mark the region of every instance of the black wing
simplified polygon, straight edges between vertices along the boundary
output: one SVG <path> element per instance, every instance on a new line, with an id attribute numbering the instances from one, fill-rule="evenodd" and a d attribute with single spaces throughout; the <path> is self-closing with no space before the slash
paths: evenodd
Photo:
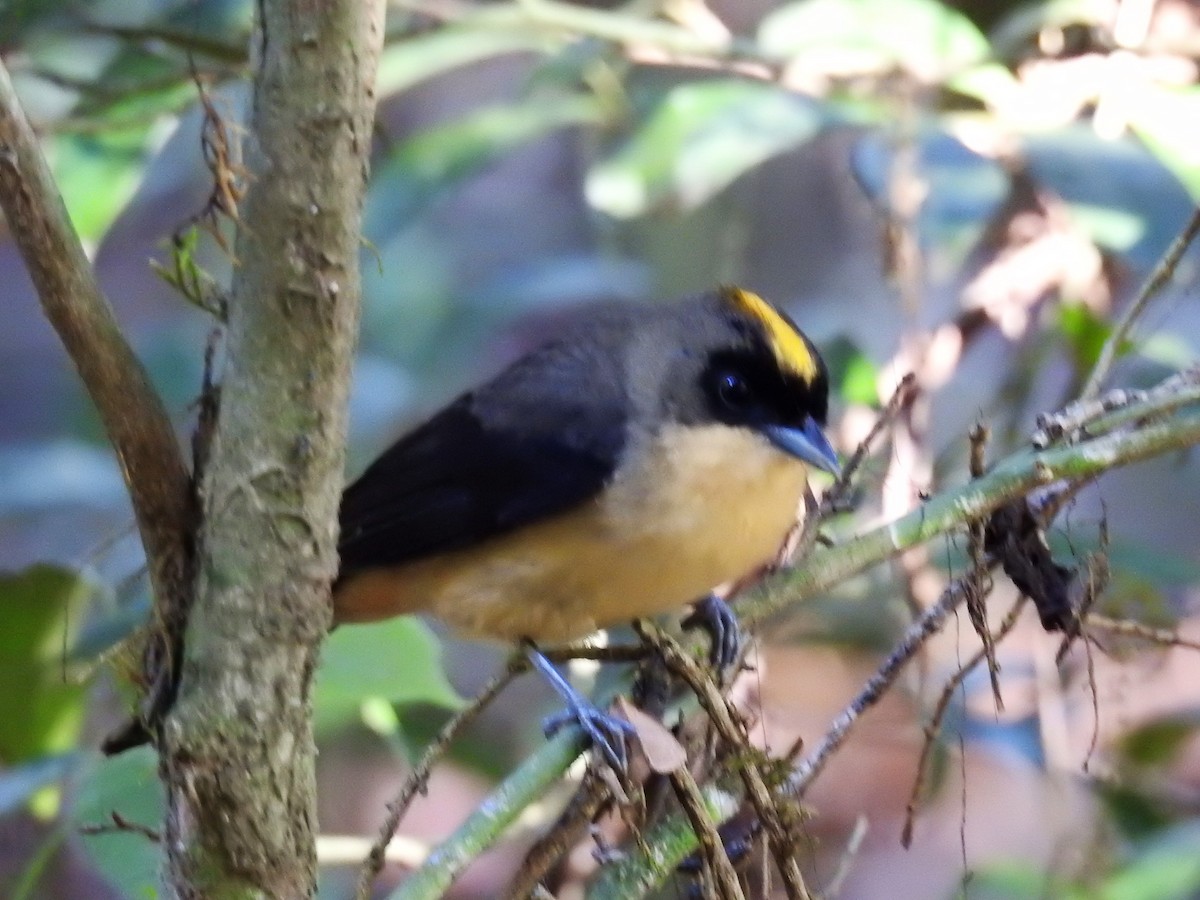
<path id="1" fill-rule="evenodd" d="M 376 566 L 391 565 L 468 546 L 570 508 L 598 494 L 616 468 L 625 437 L 625 411 L 619 375 L 573 353 L 559 359 L 544 354 L 517 365 L 475 394 L 464 396 L 392 446 L 346 489 L 341 501 L 341 574 Z"/>

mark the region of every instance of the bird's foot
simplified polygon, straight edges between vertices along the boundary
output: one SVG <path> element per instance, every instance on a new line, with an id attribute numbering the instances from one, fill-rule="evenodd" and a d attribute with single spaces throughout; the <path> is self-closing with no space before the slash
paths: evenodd
<path id="1" fill-rule="evenodd" d="M 629 754 L 628 743 L 635 733 L 633 727 L 622 719 L 606 714 L 576 690 L 557 667 L 531 644 L 526 644 L 525 652 L 532 665 L 542 674 L 567 705 L 567 709 L 546 719 L 542 726 L 548 738 L 567 725 L 573 724 L 579 727 L 594 750 L 622 777 L 628 773 Z"/>
<path id="2" fill-rule="evenodd" d="M 735 665 L 739 659 L 742 645 L 742 632 L 736 615 L 727 603 L 714 593 L 695 604 L 692 613 L 682 621 L 685 628 L 702 628 L 708 632 L 711 640 L 710 661 L 717 673 L 723 673 Z"/>

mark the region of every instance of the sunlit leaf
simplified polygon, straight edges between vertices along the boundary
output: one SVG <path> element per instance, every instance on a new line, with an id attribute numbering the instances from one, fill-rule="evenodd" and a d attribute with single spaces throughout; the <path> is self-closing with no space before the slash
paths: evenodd
<path id="1" fill-rule="evenodd" d="M 1178 332 L 1162 331 L 1147 336 L 1137 341 L 1137 351 L 1142 357 L 1172 370 L 1180 370 L 1188 367 L 1197 361 L 1197 347 Z"/>
<path id="2" fill-rule="evenodd" d="M 1111 333 L 1111 326 L 1083 303 L 1064 303 L 1060 310 L 1059 327 L 1072 356 L 1076 370 L 1080 372 L 1090 371 L 1097 360 L 1104 344 Z"/>
<path id="3" fill-rule="evenodd" d="M 1144 237 L 1146 230 L 1146 223 L 1144 219 L 1126 210 L 1084 203 L 1073 203 L 1068 206 L 1074 223 L 1086 231 L 1091 240 L 1102 248 L 1117 252 L 1127 252 Z"/>
<path id="4" fill-rule="evenodd" d="M 1019 87 L 1018 82 L 1010 69 L 998 63 L 991 62 L 973 66 L 952 76 L 947 82 L 947 86 L 961 94 L 974 98 L 994 109 L 1003 108 L 1010 102 Z"/>
<path id="5" fill-rule="evenodd" d="M 837 72 L 856 71 L 886 72 L 898 66 L 931 81 L 984 60 L 990 50 L 986 39 L 965 15 L 934 0 L 801 0 L 773 11 L 760 25 L 759 42 L 766 52 L 793 58 L 804 57 L 815 65 Z"/>
<path id="6" fill-rule="evenodd" d="M 664 207 L 685 210 L 697 207 L 753 167 L 814 137 L 823 122 L 817 105 L 774 86 L 735 80 L 715 80 L 684 84 L 670 90 L 628 142 L 616 154 L 594 167 L 586 179 L 586 195 L 593 207 L 617 218 L 633 218 Z"/>
<path id="7" fill-rule="evenodd" d="M 413 617 L 401 617 L 370 626 L 342 626 L 332 634 L 323 652 L 314 695 L 316 728 L 321 731 L 330 730 L 361 720 L 363 703 L 373 698 L 380 698 L 395 704 L 425 703 L 454 708 L 462 702 L 446 679 L 442 668 L 440 644 L 424 623 Z"/>
<path id="8" fill-rule="evenodd" d="M 65 134 L 54 138 L 51 156 L 55 177 L 74 226 L 85 239 L 98 240 L 133 195 L 141 177 L 146 159 L 144 130 L 121 132 Z"/>
<path id="9" fill-rule="evenodd" d="M 0 604 L 4 617 L 4 627 L 0 631 L 0 761 L 10 764 L 73 748 L 82 722 L 84 692 L 81 686 L 65 682 L 64 659 L 80 617 L 83 604 L 92 588 L 74 573 L 61 568 L 39 565 L 15 574 L 0 575 Z"/>
<path id="10" fill-rule="evenodd" d="M 839 338 L 822 346 L 822 354 L 829 369 L 830 384 L 837 385 L 843 400 L 847 403 L 874 406 L 879 406 L 877 386 L 878 370 L 872 361 L 851 341 L 845 338 Z"/>
<path id="11" fill-rule="evenodd" d="M 1028 900 L 1039 897 L 1053 897 L 1057 900 L 1081 900 L 1078 894 L 1052 873 L 1048 873 L 1040 866 L 1024 862 L 1003 862 L 970 870 L 970 900 Z"/>
<path id="12" fill-rule="evenodd" d="M 1148 86 L 1137 91 L 1136 102 L 1130 103 L 1126 111 L 1130 125 L 1162 163 L 1185 185 L 1194 200 L 1200 199 L 1200 87 L 1191 87 L 1171 90 Z"/>

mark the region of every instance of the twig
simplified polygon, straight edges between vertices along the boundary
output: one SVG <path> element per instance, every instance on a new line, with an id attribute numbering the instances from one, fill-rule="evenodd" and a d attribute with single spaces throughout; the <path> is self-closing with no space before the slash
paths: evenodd
<path id="1" fill-rule="evenodd" d="M 1111 574 L 1108 552 L 1109 544 L 1109 534 L 1106 508 L 1100 523 L 1099 534 L 1100 538 L 1098 550 L 1090 555 L 1085 566 L 1087 578 L 1083 586 L 1083 595 L 1076 605 L 1074 627 L 1068 629 L 1055 655 L 1055 665 L 1061 665 L 1076 637 L 1081 633 L 1083 622 L 1089 618 L 1099 598 L 1108 587 Z M 1090 655 L 1090 645 L 1085 643 L 1086 647 Z M 1090 670 L 1091 662 L 1089 654 L 1088 664 Z"/>
<path id="2" fill-rule="evenodd" d="M 984 515 L 1037 487 L 1061 480 L 1074 481 L 1088 479 L 1118 467 L 1200 443 L 1200 412 L 1189 411 L 1149 423 L 1137 430 L 1106 435 L 1071 446 L 1057 447 L 1039 452 L 1028 450 L 1017 452 L 994 466 L 985 477 L 939 494 L 914 511 L 836 547 L 815 549 L 800 566 L 781 571 L 739 601 L 739 614 L 744 624 L 752 625 L 826 589 L 853 574 Z"/>
<path id="3" fill-rule="evenodd" d="M 884 662 L 859 693 L 833 722 L 819 745 L 796 769 L 788 781 L 788 790 L 798 796 L 802 795 L 828 762 L 833 753 L 842 745 L 863 713 L 878 702 L 895 681 L 905 664 L 912 659 L 928 639 L 939 630 L 949 614 L 964 602 L 977 573 L 971 572 L 948 585 L 939 600 L 907 628 L 903 637 Z"/>
<path id="4" fill-rule="evenodd" d="M 527 670 L 529 664 L 524 654 L 515 652 L 509 659 L 503 672 L 492 679 L 469 705 L 449 720 L 427 747 L 397 795 L 387 806 L 388 814 L 362 866 L 355 895 L 362 900 L 370 895 L 373 883 L 385 861 L 385 852 L 416 794 L 425 790 L 432 769 L 457 737 L 516 676 Z M 545 655 L 555 661 L 566 661 L 572 659 L 592 659 L 609 662 L 626 662 L 644 658 L 647 652 L 644 647 L 629 645 L 602 647 L 581 645 L 547 650 Z"/>
<path id="5" fill-rule="evenodd" d="M 503 896 L 506 900 L 521 900 L 531 895 L 562 856 L 577 844 L 606 803 L 611 800 L 611 792 L 604 780 L 589 772 L 585 776 L 574 796 L 557 820 L 527 853 L 520 868 L 510 881 Z"/>
<path id="6" fill-rule="evenodd" d="M 865 814 L 860 814 L 856 820 L 854 827 L 844 850 L 839 858 L 838 865 L 824 892 L 825 897 L 829 900 L 838 897 L 845 882 L 850 872 L 852 863 L 860 851 L 868 831 L 868 820 Z"/>
<path id="7" fill-rule="evenodd" d="M 697 783 L 686 767 L 680 767 L 669 774 L 672 786 L 699 842 L 700 849 L 707 871 L 711 875 L 717 900 L 744 900 L 744 895 L 738 878 L 715 825 L 709 816 Z"/>
<path id="8" fill-rule="evenodd" d="M 517 653 L 512 656 L 501 673 L 493 678 L 470 704 L 450 719 L 427 747 L 397 795 L 387 806 L 387 815 L 362 866 L 357 884 L 356 897 L 363 900 L 371 896 L 373 883 L 386 861 L 386 852 L 395 835 L 400 823 L 416 795 L 425 791 L 432 769 L 463 729 L 478 717 L 483 710 L 524 668 L 524 654 Z"/>
<path id="9" fill-rule="evenodd" d="M 1173 241 L 1107 339 L 1080 395 L 1080 400 L 1088 400 L 1096 396 L 1117 355 L 1139 317 L 1143 314 L 1150 301 L 1164 289 L 1174 275 L 1178 265 L 1188 247 L 1200 232 L 1200 206 L 1194 211 L 1182 231 Z"/>
<path id="10" fill-rule="evenodd" d="M 967 595 L 966 606 L 971 623 L 982 644 L 982 651 L 987 662 L 992 691 L 996 709 L 1001 712 L 1004 708 L 999 676 L 999 669 L 991 634 L 987 621 L 986 599 L 991 587 L 984 562 L 986 521 L 981 518 L 970 523 L 968 553 L 972 567 L 981 577 L 973 583 Z M 977 423 L 970 432 L 970 473 L 973 478 L 980 478 L 986 473 L 985 449 L 990 432 L 982 423 Z"/>
<path id="11" fill-rule="evenodd" d="M 900 411 L 911 398 L 916 386 L 916 373 L 908 372 L 900 380 L 866 436 L 858 445 L 851 457 L 843 468 L 841 475 L 830 490 L 822 497 L 820 516 L 827 515 L 838 507 L 849 490 L 852 480 L 878 438 L 894 421 Z"/>
<path id="12" fill-rule="evenodd" d="M 110 822 L 101 824 L 79 826 L 79 833 L 85 835 L 96 835 L 120 832 L 137 834 L 156 844 L 161 842 L 162 837 L 159 832 L 145 825 L 128 820 L 115 810 L 110 812 Z"/>
<path id="13" fill-rule="evenodd" d="M 1115 619 L 1103 615 L 1092 614 L 1087 617 L 1084 623 L 1088 630 L 1099 630 L 1114 635 L 1131 637 L 1164 647 L 1177 647 L 1200 651 L 1200 641 L 1180 637 L 1174 630 L 1157 628 L 1140 622 Z"/>
<path id="14" fill-rule="evenodd" d="M 696 696 L 721 738 L 729 747 L 750 750 L 744 730 L 735 721 L 736 710 L 694 659 L 670 636 L 657 626 L 647 621 L 637 621 L 634 627 L 641 637 L 657 649 L 670 669 L 685 681 Z M 784 823 L 784 816 L 752 758 L 748 758 L 743 765 L 737 767 L 748 797 L 767 833 L 774 858 L 783 878 L 788 897 L 792 900 L 811 897 L 800 873 L 793 854 L 795 842 Z"/>
<path id="15" fill-rule="evenodd" d="M 895 421 L 899 413 L 911 399 L 916 386 L 916 375 L 910 372 L 901 378 L 895 389 L 866 436 L 860 441 L 851 457 L 843 467 L 841 475 L 823 496 L 819 504 L 812 500 L 811 493 L 805 495 L 806 514 L 799 534 L 785 542 L 786 550 L 784 555 L 786 559 L 803 559 L 817 542 L 820 534 L 820 525 L 827 517 L 840 509 L 849 493 L 855 476 L 881 436 Z"/>
<path id="16" fill-rule="evenodd" d="M 926 776 L 929 771 L 929 759 L 950 703 L 955 693 L 969 674 L 987 657 L 986 649 L 981 647 L 946 683 L 930 718 L 924 729 L 924 741 L 907 807 L 901 838 L 902 845 L 907 849 L 911 844 L 917 804 L 924 789 Z M 994 634 L 989 633 L 989 645 L 994 647 L 994 643 L 1004 638 L 1015 626 L 1022 610 L 1028 601 L 1028 597 L 1021 594 Z"/>
<path id="17" fill-rule="evenodd" d="M 690 824 L 684 815 L 671 815 L 647 831 L 635 849 L 626 856 L 612 862 L 602 870 L 589 891 L 589 900 L 628 900 L 635 897 L 641 897 L 675 873 L 679 864 L 697 845 L 697 838 Z M 724 821 L 738 810 L 739 797 L 717 786 L 709 784 L 700 788 L 707 816 L 714 821 Z"/>
<path id="18" fill-rule="evenodd" d="M 485 799 L 460 827 L 434 850 L 424 866 L 410 876 L 391 896 L 393 900 L 435 900 L 444 896 L 448 888 L 468 864 L 484 849 L 494 843 L 525 808 L 539 799 L 582 752 L 582 742 L 576 729 L 565 729 L 544 744 L 540 751 L 531 756 Z"/>

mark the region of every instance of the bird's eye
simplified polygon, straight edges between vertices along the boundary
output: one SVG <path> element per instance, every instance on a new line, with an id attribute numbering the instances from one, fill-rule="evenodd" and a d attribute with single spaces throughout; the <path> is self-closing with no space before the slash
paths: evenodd
<path id="1" fill-rule="evenodd" d="M 749 388 L 746 382 L 740 375 L 726 371 L 718 376 L 717 387 L 717 394 L 723 404 L 731 410 L 738 411 L 745 410 L 750 404 L 751 397 Z"/>

